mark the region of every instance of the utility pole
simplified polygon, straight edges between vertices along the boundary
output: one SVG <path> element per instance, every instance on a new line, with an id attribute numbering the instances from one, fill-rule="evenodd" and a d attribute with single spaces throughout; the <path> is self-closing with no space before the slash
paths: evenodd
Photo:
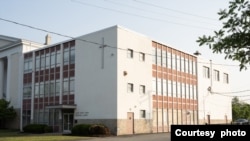
<path id="1" fill-rule="evenodd" d="M 101 62 L 102 60 L 101 68 L 104 69 L 104 64 L 105 54 L 104 49 L 107 45 L 104 44 L 104 36 L 102 39 L 102 45 L 99 47 L 102 48 L 102 55 Z"/>

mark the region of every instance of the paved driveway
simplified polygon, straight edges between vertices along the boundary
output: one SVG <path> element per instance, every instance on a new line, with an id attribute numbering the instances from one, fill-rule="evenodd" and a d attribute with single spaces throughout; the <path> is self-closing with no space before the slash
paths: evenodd
<path id="1" fill-rule="evenodd" d="M 159 133 L 157 134 L 148 134 L 132 135 L 119 136 L 109 137 L 103 137 L 93 138 L 86 140 L 83 141 L 170 141 L 170 133 Z"/>

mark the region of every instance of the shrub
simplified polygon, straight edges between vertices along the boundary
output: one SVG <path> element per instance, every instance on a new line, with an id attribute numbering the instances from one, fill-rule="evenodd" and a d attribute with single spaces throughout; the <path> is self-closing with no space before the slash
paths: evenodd
<path id="1" fill-rule="evenodd" d="M 75 125 L 72 129 L 71 131 L 72 135 L 87 136 L 89 135 L 89 129 L 91 125 L 89 124 L 77 124 L 79 125 Z"/>
<path id="2" fill-rule="evenodd" d="M 39 133 L 52 132 L 52 128 L 45 124 L 28 124 L 30 125 L 26 125 L 23 129 L 24 132 L 29 133 Z"/>
<path id="3" fill-rule="evenodd" d="M 100 124 L 94 124 L 92 125 L 91 125 L 89 129 L 90 135 L 110 135 L 110 131 L 109 131 L 108 127 L 104 126 L 106 125 Z"/>
<path id="4" fill-rule="evenodd" d="M 91 136 L 106 135 L 110 135 L 110 131 L 109 130 L 105 125 L 101 124 L 79 124 L 77 125 L 76 125 L 72 128 L 71 133 L 72 135 L 85 136 Z"/>

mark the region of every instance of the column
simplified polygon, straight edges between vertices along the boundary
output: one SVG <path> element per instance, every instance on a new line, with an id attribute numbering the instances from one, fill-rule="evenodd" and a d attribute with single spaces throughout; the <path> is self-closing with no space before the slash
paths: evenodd
<path id="1" fill-rule="evenodd" d="M 4 89 L 4 61 L 1 57 L 0 60 L 0 99 L 4 98 L 3 97 Z"/>
<path id="2" fill-rule="evenodd" d="M 14 87 L 12 86 L 10 80 L 11 82 L 11 56 L 10 54 L 7 58 L 7 76 L 6 80 L 7 78 L 6 85 L 7 83 L 6 88 L 6 100 L 9 101 L 10 99 L 10 90 L 11 86 Z"/>

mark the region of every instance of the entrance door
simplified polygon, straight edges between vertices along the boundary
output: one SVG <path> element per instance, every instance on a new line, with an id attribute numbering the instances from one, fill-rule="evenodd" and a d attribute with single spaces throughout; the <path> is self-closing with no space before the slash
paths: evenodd
<path id="1" fill-rule="evenodd" d="M 128 112 L 127 115 L 127 133 L 130 134 L 134 134 L 134 113 L 132 112 Z"/>
<path id="2" fill-rule="evenodd" d="M 74 121 L 73 113 L 64 113 L 63 116 L 63 132 L 66 133 L 71 133 L 71 130 L 73 126 L 73 119 Z"/>

